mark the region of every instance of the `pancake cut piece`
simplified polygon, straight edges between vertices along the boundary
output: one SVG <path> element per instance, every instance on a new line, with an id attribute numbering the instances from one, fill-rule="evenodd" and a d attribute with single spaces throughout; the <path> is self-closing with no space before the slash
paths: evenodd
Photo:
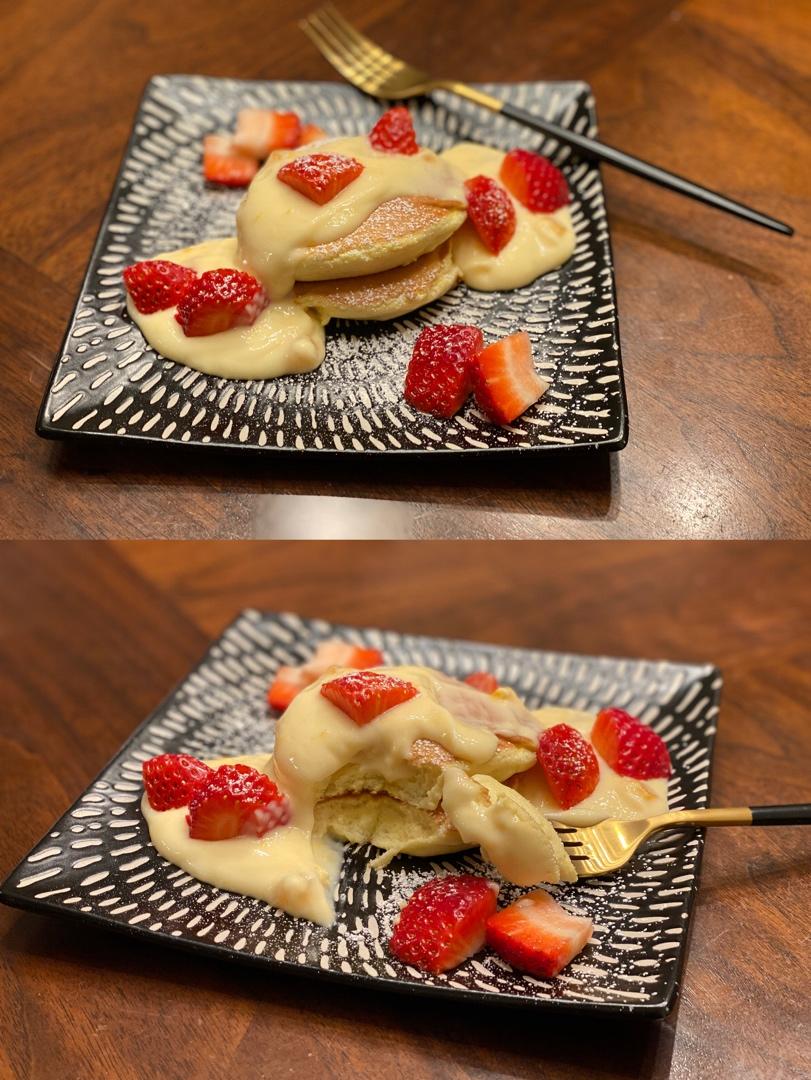
<path id="1" fill-rule="evenodd" d="M 577 880 L 576 871 L 555 829 L 537 808 L 516 791 L 485 774 L 469 775 L 460 768 L 452 766 L 445 769 L 442 802 L 443 809 L 463 840 L 481 848 L 482 855 L 496 867 L 505 879 L 515 884 L 527 886 L 542 882 L 555 883 Z"/>
<path id="2" fill-rule="evenodd" d="M 452 200 L 441 200 L 424 196 L 398 196 L 382 203 L 353 231 L 335 240 L 308 248 L 297 255 L 296 276 L 298 281 L 324 281 L 334 278 L 355 277 L 382 272 L 409 264 L 440 246 L 458 230 L 467 217 L 463 203 Z"/>
<path id="3" fill-rule="evenodd" d="M 309 283 L 300 281 L 294 288 L 294 300 L 303 307 L 317 311 L 322 319 L 337 318 L 364 320 L 383 320 L 399 317 L 442 296 L 459 281 L 460 274 L 451 257 L 449 245 L 445 243 L 441 248 L 424 255 L 410 265 L 375 274 Z"/>

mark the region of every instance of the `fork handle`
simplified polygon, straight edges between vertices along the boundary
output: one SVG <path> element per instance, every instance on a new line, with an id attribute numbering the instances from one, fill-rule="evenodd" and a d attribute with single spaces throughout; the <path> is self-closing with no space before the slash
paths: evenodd
<path id="1" fill-rule="evenodd" d="M 811 804 L 791 804 L 779 806 L 751 806 L 752 825 L 794 825 L 811 824 Z"/>
<path id="2" fill-rule="evenodd" d="M 704 827 L 713 826 L 758 825 L 796 825 L 811 824 L 811 803 L 776 806 L 694 809 L 670 812 L 650 819 L 651 831 L 686 826 Z"/>
<path id="3" fill-rule="evenodd" d="M 523 109 L 464 84 L 455 82 L 442 82 L 440 86 L 513 119 L 523 123 L 580 151 L 586 156 L 600 160 L 666 188 L 785 235 L 793 235 L 794 229 L 785 223 L 682 177 L 597 140 L 562 127 Z"/>
<path id="4" fill-rule="evenodd" d="M 597 140 L 563 128 L 556 124 L 539 118 L 508 102 L 504 102 L 501 110 L 502 114 L 533 127 L 580 151 L 587 156 L 598 159 L 663 187 L 772 230 L 788 235 L 793 235 L 793 228 L 785 223 L 694 182 Z"/>

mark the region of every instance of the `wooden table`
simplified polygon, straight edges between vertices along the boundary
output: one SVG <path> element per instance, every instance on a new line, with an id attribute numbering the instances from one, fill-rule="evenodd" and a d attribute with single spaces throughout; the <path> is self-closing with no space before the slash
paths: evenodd
<path id="1" fill-rule="evenodd" d="M 438 4 L 431 0 L 340 0 L 345 14 L 388 47 L 430 68 L 474 80 L 577 78 L 588 80 L 595 90 L 603 138 L 793 223 L 798 234 L 790 241 L 615 172 L 604 172 L 615 257 L 631 430 L 629 447 L 619 455 L 571 454 L 520 463 L 317 461 L 272 457 L 254 460 L 217 454 L 52 444 L 32 434 L 36 410 L 76 295 L 143 84 L 155 72 L 181 71 L 255 78 L 330 78 L 330 70 L 295 24 L 318 0 L 158 2 L 29 1 L 9 6 L 4 21 L 5 82 L 0 90 L 0 265 L 3 395 L 0 435 L 0 531 L 14 537 L 98 537 L 795 537 L 808 535 L 809 471 L 803 429 L 811 320 L 809 273 L 811 108 L 805 90 L 811 69 L 808 0 L 542 0 L 517 0 L 509 6 L 490 0 Z"/>
<path id="2" fill-rule="evenodd" d="M 240 607 L 251 605 L 403 630 L 582 652 L 717 662 L 725 675 L 713 785 L 716 804 L 787 802 L 809 799 L 808 655 L 810 606 L 807 544 L 606 543 L 587 544 L 332 544 L 4 545 L 0 550 L 0 656 L 2 783 L 0 787 L 0 875 L 5 874 L 83 789 L 142 717 L 163 697 Z M 419 1001 L 240 968 L 35 915 L 0 908 L 0 1077 L 21 1080 L 59 1077 L 127 1080 L 258 1077 L 478 1080 L 494 1077 L 788 1080 L 809 1076 L 808 896 L 811 877 L 808 831 L 785 828 L 710 832 L 681 1002 L 664 1022 L 588 1022 Z"/>

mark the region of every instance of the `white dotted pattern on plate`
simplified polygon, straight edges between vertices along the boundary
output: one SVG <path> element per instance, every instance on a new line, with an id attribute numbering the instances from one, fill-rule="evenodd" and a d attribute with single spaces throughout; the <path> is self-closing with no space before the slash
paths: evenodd
<path id="1" fill-rule="evenodd" d="M 569 150 L 512 121 L 450 98 L 412 103 L 420 142 L 439 150 L 467 137 L 500 146 L 539 147 L 565 168 L 573 194 L 572 213 L 577 236 L 576 253 L 566 266 L 513 293 L 478 293 L 463 286 L 405 318 L 387 323 L 334 322 L 329 328 L 325 363 L 314 373 L 263 381 L 233 381 L 208 376 L 155 354 L 126 315 L 121 271 L 131 262 L 209 238 L 232 234 L 240 193 L 207 186 L 201 177 L 200 146 L 204 133 L 233 127 L 237 108 L 252 105 L 294 109 L 336 135 L 367 131 L 380 111 L 378 104 L 343 85 L 320 83 L 256 83 L 188 76 L 157 76 L 148 85 L 134 132 L 44 404 L 41 429 L 48 434 L 99 434 L 173 442 L 254 448 L 370 452 L 492 450 L 618 444 L 624 436 L 624 406 L 612 266 L 601 183 L 597 169 L 584 162 L 569 163 Z M 525 328 L 532 338 L 538 369 L 552 384 L 541 402 L 507 428 L 492 425 L 471 405 L 450 421 L 415 412 L 402 400 L 403 377 L 414 339 L 424 325 L 451 321 L 476 323 L 489 339 Z M 596 131 L 593 97 L 583 83 L 528 83 L 488 87 L 513 102 L 588 135 Z"/>
<path id="2" fill-rule="evenodd" d="M 160 857 L 152 846 L 140 810 L 142 761 L 170 750 L 209 757 L 272 748 L 274 723 L 265 705 L 265 690 L 277 666 L 301 662 L 318 640 L 337 633 L 325 622 L 247 611 L 236 620 L 179 688 L 136 733 L 117 758 L 4 884 L 30 904 L 103 916 L 118 924 L 311 970 L 540 1002 L 596 1004 L 618 1008 L 663 1007 L 671 998 L 685 941 L 702 840 L 696 834 L 664 834 L 623 872 L 550 890 L 571 908 L 594 918 L 595 932 L 585 952 L 556 979 L 544 982 L 516 972 L 485 951 L 448 974 L 433 977 L 401 964 L 387 952 L 386 944 L 395 915 L 413 888 L 433 874 L 466 870 L 496 877 L 491 867 L 469 852 L 435 861 L 402 856 L 385 869 L 371 870 L 368 849 L 348 848 L 335 894 L 338 920 L 328 929 L 289 916 L 263 902 L 224 892 L 198 881 Z M 543 703 L 590 709 L 610 704 L 625 708 L 652 725 L 668 742 L 674 765 L 669 797 L 673 808 L 706 805 L 720 678 L 715 668 L 534 652 L 342 627 L 336 630 L 345 639 L 381 649 L 389 662 L 426 664 L 460 677 L 476 669 L 490 670 L 534 707 Z M 523 890 L 503 885 L 502 901 L 515 897 Z"/>

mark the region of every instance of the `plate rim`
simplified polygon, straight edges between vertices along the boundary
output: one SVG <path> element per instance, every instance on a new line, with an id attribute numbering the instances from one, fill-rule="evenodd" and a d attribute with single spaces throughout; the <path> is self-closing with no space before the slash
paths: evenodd
<path id="1" fill-rule="evenodd" d="M 273 969 L 308 978 L 327 978 L 328 982 L 345 983 L 369 990 L 369 977 L 358 973 L 319 968 L 228 948 L 209 941 L 174 937 L 113 919 L 108 916 L 33 898 L 12 884 L 12 879 L 22 870 L 30 855 L 50 839 L 50 834 L 80 805 L 81 799 L 127 751 L 144 729 L 157 719 L 191 677 L 206 662 L 230 629 L 235 628 L 246 615 L 258 613 L 262 618 L 294 617 L 308 623 L 327 622 L 330 631 L 369 630 L 427 642 L 439 641 L 449 646 L 474 646 L 482 650 L 522 652 L 613 663 L 644 662 L 682 668 L 720 684 L 713 690 L 714 704 L 720 705 L 723 691 L 723 672 L 715 663 L 639 657 L 618 657 L 561 651 L 386 629 L 379 627 L 326 620 L 292 612 L 249 607 L 241 608 L 209 643 L 202 654 L 126 738 L 47 831 L 20 857 L 0 881 L 0 903 L 42 916 L 66 917 L 134 938 L 214 957 L 223 961 Z M 703 841 L 697 847 L 693 878 L 686 904 L 688 931 L 680 948 L 663 998 L 653 1002 L 605 1002 L 529 997 L 507 992 L 480 991 L 407 981 L 386 976 L 375 978 L 374 985 L 386 990 L 421 997 L 448 999 L 532 1010 L 584 1012 L 615 1016 L 643 1016 L 654 1020 L 669 1015 L 681 991 L 682 977 L 694 927 L 694 906 L 700 883 L 704 851 Z M 708 735 L 707 798 L 710 802 L 715 761 L 716 731 Z"/>
<path id="2" fill-rule="evenodd" d="M 59 442 L 94 442 L 105 439 L 116 445 L 126 446 L 136 442 L 171 447 L 175 450 L 210 452 L 218 451 L 277 455 L 289 453 L 343 459 L 348 455 L 379 458 L 400 457 L 423 459 L 438 455 L 480 458 L 509 454 L 516 455 L 580 451 L 617 453 L 627 446 L 629 439 L 629 420 L 616 281 L 616 269 L 610 227 L 606 226 L 606 253 L 610 270 L 611 298 L 614 306 L 619 382 L 618 407 L 619 431 L 612 438 L 596 442 L 570 444 L 541 442 L 531 446 L 466 447 L 459 450 L 429 446 L 365 450 L 305 447 L 228 443 L 204 443 L 200 441 L 158 440 L 149 434 L 62 428 L 47 416 L 53 386 L 58 380 L 61 358 L 67 351 L 75 314 L 80 307 L 81 299 L 92 283 L 92 269 L 103 247 L 130 152 L 136 141 L 137 120 L 152 88 L 162 79 L 199 78 L 213 82 L 271 85 L 304 84 L 325 87 L 348 84 L 343 80 L 291 79 L 242 79 L 223 76 L 171 72 L 154 74 L 147 79 L 139 96 L 126 140 L 104 209 L 62 337 L 44 388 L 34 424 L 34 432 L 39 438 Z M 575 86 L 591 97 L 595 123 L 597 119 L 596 99 L 591 84 L 585 80 L 550 79 L 546 80 L 517 80 L 515 84 Z M 601 188 L 605 190 L 600 162 L 594 162 Z M 508 81 L 488 83 L 471 83 L 475 87 L 514 84 Z"/>

